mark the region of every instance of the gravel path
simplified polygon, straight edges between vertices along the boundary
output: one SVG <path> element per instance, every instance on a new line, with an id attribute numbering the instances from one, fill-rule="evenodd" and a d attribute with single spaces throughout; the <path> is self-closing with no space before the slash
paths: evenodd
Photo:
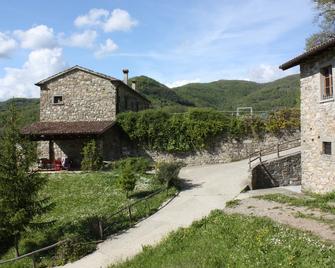
<path id="1" fill-rule="evenodd" d="M 250 215 L 270 218 L 273 220 L 282 224 L 286 224 L 295 228 L 311 232 L 325 240 L 331 241 L 335 243 L 335 226 L 327 222 L 331 222 L 335 223 L 335 215 L 322 212 L 320 210 L 312 209 L 305 207 L 296 207 L 276 202 L 252 198 L 247 198 L 240 201 L 240 202 L 236 207 L 223 209 L 225 212 L 230 214 L 235 213 L 246 215 Z"/>

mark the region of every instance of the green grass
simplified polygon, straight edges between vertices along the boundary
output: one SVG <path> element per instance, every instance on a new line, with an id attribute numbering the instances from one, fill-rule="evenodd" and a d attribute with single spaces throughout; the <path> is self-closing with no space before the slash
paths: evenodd
<path id="1" fill-rule="evenodd" d="M 335 192 L 334 192 L 323 195 L 319 194 L 312 194 L 308 195 L 304 198 L 305 197 L 297 197 L 289 196 L 282 194 L 271 194 L 267 195 L 259 196 L 257 198 L 271 201 L 275 201 L 275 202 L 287 204 L 291 206 L 302 206 L 310 208 L 315 208 L 328 213 L 335 214 L 335 207 L 329 204 L 329 202 L 335 202 Z"/>
<path id="2" fill-rule="evenodd" d="M 214 211 L 208 217 L 193 223 L 191 227 L 187 228 L 182 228 L 172 233 L 156 247 L 147 246 L 143 248 L 143 252 L 136 256 L 132 259 L 120 264 L 111 267 L 118 268 L 129 267 L 164 268 L 181 267 L 185 268 L 192 267 L 258 267 L 335 267 L 335 246 L 321 241 L 315 237 L 306 233 L 277 224 L 266 218 L 249 217 L 238 215 L 227 215 L 219 211 Z"/>
<path id="3" fill-rule="evenodd" d="M 51 201 L 55 206 L 52 210 L 35 221 L 38 222 L 51 222 L 40 229 L 32 229 L 27 231 L 22 238 L 20 244 L 20 248 L 21 254 L 32 251 L 70 237 L 72 240 L 65 244 L 38 256 L 38 262 L 44 266 L 60 265 L 79 258 L 94 250 L 97 245 L 91 241 L 100 240 L 98 224 L 98 220 L 101 220 L 104 227 L 112 226 L 104 234 L 108 235 L 129 228 L 137 221 L 155 212 L 166 199 L 176 193 L 176 188 L 170 189 L 167 196 L 166 190 L 150 199 L 145 203 L 139 203 L 132 208 L 132 222 L 130 222 L 127 212 L 123 213 L 111 218 L 109 216 L 128 203 L 124 193 L 119 190 L 117 186 L 117 182 L 118 172 L 97 172 L 70 174 L 53 174 L 48 176 L 48 183 L 43 192 L 43 195 L 51 196 Z M 144 197 L 161 188 L 151 174 L 140 178 L 131 197 L 131 203 Z M 1 266 L 4 267 L 31 267 L 31 259 L 24 259 L 13 264 Z M 1 257 L 1 259 L 8 259 L 15 256 L 12 248 L 8 253 Z"/>

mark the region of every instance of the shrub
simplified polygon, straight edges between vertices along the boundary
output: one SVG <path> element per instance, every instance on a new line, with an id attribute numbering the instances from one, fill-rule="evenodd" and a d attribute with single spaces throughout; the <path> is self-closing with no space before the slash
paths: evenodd
<path id="1" fill-rule="evenodd" d="M 129 197 L 129 193 L 133 191 L 136 185 L 137 177 L 136 173 L 134 172 L 130 163 L 131 162 L 127 162 L 123 168 L 121 169 L 121 173 L 118 180 L 118 183 L 120 187 L 126 194 L 127 198 Z"/>
<path id="2" fill-rule="evenodd" d="M 268 132 L 277 135 L 281 133 L 290 132 L 299 128 L 300 124 L 300 119 L 299 110 L 295 109 L 287 109 L 271 114 L 268 119 L 263 119 L 258 116 L 228 116 L 221 112 L 213 109 L 195 108 L 190 108 L 186 112 L 175 114 L 169 113 L 162 110 L 147 110 L 136 113 L 132 112 L 119 114 L 117 119 L 118 123 L 128 135 L 130 139 L 151 150 L 165 152 L 193 152 L 205 149 L 218 137 L 225 137 L 240 141 L 246 138 L 262 138 L 264 134 Z"/>
<path id="3" fill-rule="evenodd" d="M 129 158 L 122 159 L 118 161 L 115 162 L 113 166 L 116 169 L 121 169 L 125 168 L 126 165 L 130 165 L 135 173 L 143 174 L 150 169 L 151 163 L 152 162 L 148 159 L 144 157 L 127 157 Z"/>
<path id="4" fill-rule="evenodd" d="M 90 171 L 94 171 L 99 170 L 103 167 L 103 162 L 102 157 L 98 148 L 96 145 L 96 141 L 95 140 L 91 140 L 85 144 L 82 150 L 82 154 L 83 158 L 81 162 L 81 169 L 83 170 Z"/>
<path id="5" fill-rule="evenodd" d="M 272 113 L 270 114 L 266 123 L 266 130 L 271 133 L 275 135 L 281 135 L 295 131 L 300 129 L 300 110 L 298 109 L 284 109 Z"/>
<path id="6" fill-rule="evenodd" d="M 178 179 L 178 175 L 182 165 L 180 162 L 170 162 L 172 163 L 164 162 L 160 162 L 162 163 L 158 163 L 157 168 L 156 178 L 160 183 L 166 185 L 164 186 L 169 187 L 173 184 L 176 184 L 176 180 Z"/>

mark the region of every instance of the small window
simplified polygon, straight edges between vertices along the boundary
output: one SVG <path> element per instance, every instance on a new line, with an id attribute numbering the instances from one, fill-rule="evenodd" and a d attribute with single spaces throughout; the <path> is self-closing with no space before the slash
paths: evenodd
<path id="1" fill-rule="evenodd" d="M 330 155 L 332 154 L 331 142 L 323 142 L 323 154 Z"/>
<path id="2" fill-rule="evenodd" d="M 53 104 L 63 104 L 63 97 L 59 95 L 55 96 L 53 98 Z"/>
<path id="3" fill-rule="evenodd" d="M 322 99 L 324 100 L 333 98 L 333 83 L 332 70 L 332 66 L 328 66 L 326 67 L 321 69 L 322 89 Z"/>

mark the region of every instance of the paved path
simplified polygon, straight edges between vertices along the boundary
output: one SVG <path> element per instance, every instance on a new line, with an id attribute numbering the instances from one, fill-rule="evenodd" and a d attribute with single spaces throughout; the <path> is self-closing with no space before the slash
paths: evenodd
<path id="1" fill-rule="evenodd" d="M 212 209 L 223 209 L 226 202 L 232 199 L 240 193 L 248 184 L 248 160 L 243 160 L 237 162 L 222 164 L 188 167 L 182 169 L 180 175 L 185 181 L 187 189 L 183 191 L 166 206 L 153 215 L 122 234 L 111 237 L 99 245 L 96 251 L 89 255 L 73 263 L 68 264 L 63 267 L 80 268 L 95 268 L 106 267 L 112 263 L 116 263 L 133 256 L 141 251 L 143 245 L 152 245 L 159 242 L 163 238 L 170 232 L 180 227 L 184 227 L 188 226 L 195 220 L 200 219 L 209 214 Z M 266 157 L 268 159 L 275 156 L 271 155 Z"/>

